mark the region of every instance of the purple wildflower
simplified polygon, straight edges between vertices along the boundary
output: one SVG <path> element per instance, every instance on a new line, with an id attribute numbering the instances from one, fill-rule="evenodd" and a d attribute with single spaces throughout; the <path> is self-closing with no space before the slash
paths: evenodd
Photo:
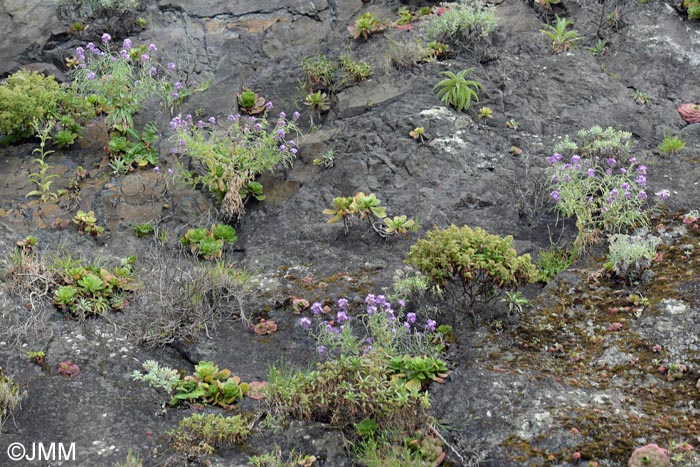
<path id="1" fill-rule="evenodd" d="M 298 111 L 295 111 L 293 114 L 293 118 L 295 121 L 299 119 L 301 115 L 300 114 Z"/>
<path id="2" fill-rule="evenodd" d="M 123 49 L 121 51 L 120 49 L 119 55 L 122 59 L 126 61 L 130 61 L 130 57 L 131 58 L 127 50 Z"/>
<path id="3" fill-rule="evenodd" d="M 291 148 L 290 151 L 290 153 L 295 154 L 297 154 L 298 150 L 295 148 Z"/>
<path id="4" fill-rule="evenodd" d="M 639 198 L 643 200 L 646 200 L 648 197 L 645 191 L 640 191 L 638 195 Z"/>
<path id="5" fill-rule="evenodd" d="M 157 73 L 157 69 L 155 67 L 151 67 L 149 71 L 149 73 L 151 77 L 155 77 Z"/>
<path id="6" fill-rule="evenodd" d="M 340 298 L 337 303 L 338 308 L 341 310 L 346 311 L 348 308 L 349 301 L 345 298 Z"/>
<path id="7" fill-rule="evenodd" d="M 283 129 L 279 129 L 277 132 L 277 137 L 281 139 L 285 137 L 286 135 L 285 131 Z"/>
<path id="8" fill-rule="evenodd" d="M 208 122 L 212 124 L 216 124 L 216 118 L 212 116 L 213 117 L 209 117 Z"/>
<path id="9" fill-rule="evenodd" d="M 555 190 L 550 193 L 550 196 L 554 201 L 558 201 L 560 198 L 560 191 L 556 190 Z"/>
<path id="10" fill-rule="evenodd" d="M 266 110 L 270 110 L 274 107 L 273 106 L 272 102 L 268 101 L 269 102 L 266 102 L 264 106 Z"/>
<path id="11" fill-rule="evenodd" d="M 666 200 L 668 199 L 670 195 L 670 191 L 666 189 L 664 189 L 660 191 L 655 193 L 656 196 L 665 201 Z"/>
<path id="12" fill-rule="evenodd" d="M 318 346 L 317 349 L 316 348 L 318 355 L 322 356 L 322 355 L 326 354 L 327 350 L 328 350 L 326 346 L 322 345 Z"/>
<path id="13" fill-rule="evenodd" d="M 311 329 L 310 328 L 312 323 L 310 319 L 306 317 L 302 317 L 299 322 L 300 327 L 301 327 L 305 330 Z"/>
<path id="14" fill-rule="evenodd" d="M 179 98 L 179 93 L 176 91 L 172 91 L 170 95 L 175 99 Z"/>
<path id="15" fill-rule="evenodd" d="M 182 87 L 182 83 L 180 81 L 176 81 L 173 85 L 174 89 L 176 90 L 180 90 Z"/>
<path id="16" fill-rule="evenodd" d="M 228 121 L 233 122 L 237 121 L 240 119 L 240 115 L 238 114 L 234 115 L 229 115 L 227 119 Z"/>
<path id="17" fill-rule="evenodd" d="M 405 308 L 406 304 L 406 302 L 402 299 L 400 299 L 399 298 L 398 303 L 401 308 Z"/>
<path id="18" fill-rule="evenodd" d="M 153 171 L 157 173 L 160 172 L 160 168 L 159 166 L 155 166 L 153 169 Z"/>
<path id="19" fill-rule="evenodd" d="M 554 154 L 548 158 L 549 162 L 553 165 L 562 160 L 562 155 L 558 153 L 556 153 Z"/>
<path id="20" fill-rule="evenodd" d="M 106 44 L 111 41 L 112 38 L 111 37 L 108 33 L 104 33 L 101 37 L 101 42 L 104 44 Z"/>
<path id="21" fill-rule="evenodd" d="M 279 114 L 279 118 L 283 120 L 284 119 L 286 118 L 286 113 L 284 112 L 280 112 Z"/>
<path id="22" fill-rule="evenodd" d="M 167 68 L 170 70 L 175 70 L 176 68 L 176 66 L 174 62 L 170 62 L 167 64 Z"/>
<path id="23" fill-rule="evenodd" d="M 337 322 L 340 323 L 341 323 L 350 319 L 345 311 L 338 311 L 336 317 Z"/>
<path id="24" fill-rule="evenodd" d="M 643 187 L 646 186 L 646 178 L 644 175 L 640 174 L 635 181 L 637 184 Z"/>
<path id="25" fill-rule="evenodd" d="M 613 158 L 608 158 L 607 160 L 607 164 L 611 167 L 613 167 L 617 165 L 617 161 Z"/>
<path id="26" fill-rule="evenodd" d="M 155 44 L 151 43 L 148 47 L 148 51 L 149 53 L 153 53 L 157 52 L 157 46 L 156 48 Z"/>
<path id="27" fill-rule="evenodd" d="M 311 312 L 315 315 L 319 315 L 317 314 L 323 313 L 323 308 L 320 302 L 314 302 L 311 306 Z"/>
<path id="28" fill-rule="evenodd" d="M 595 170 L 593 168 L 589 168 L 586 172 L 589 178 L 590 177 L 595 177 Z"/>
<path id="29" fill-rule="evenodd" d="M 141 62 L 145 63 L 150 61 L 150 58 L 148 54 L 142 54 L 141 57 Z"/>
<path id="30" fill-rule="evenodd" d="M 254 130 L 259 132 L 260 131 L 262 130 L 262 125 L 260 123 L 256 123 L 253 128 L 254 128 Z"/>
<path id="31" fill-rule="evenodd" d="M 647 167 L 644 165 L 640 165 L 637 169 L 637 171 L 639 174 L 646 175 L 647 171 Z"/>
<path id="32" fill-rule="evenodd" d="M 285 152 L 287 151 L 287 147 L 284 145 L 280 145 L 278 149 L 279 152 Z"/>
<path id="33" fill-rule="evenodd" d="M 131 40 L 127 38 L 128 39 L 124 39 L 122 46 L 122 48 L 126 50 L 127 52 L 131 50 L 132 45 L 132 41 Z"/>
<path id="34" fill-rule="evenodd" d="M 411 330 L 411 324 L 408 322 L 404 322 L 403 325 L 410 333 Z"/>
<path id="35" fill-rule="evenodd" d="M 168 168 L 167 173 L 168 171 L 169 176 L 170 175 L 174 174 L 174 170 L 172 168 Z"/>
<path id="36" fill-rule="evenodd" d="M 571 158 L 571 163 L 575 165 L 579 164 L 581 159 L 579 155 L 573 155 Z"/>
<path id="37" fill-rule="evenodd" d="M 417 317 L 415 313 L 411 312 L 406 315 L 406 321 L 412 324 L 416 322 Z"/>
<path id="38" fill-rule="evenodd" d="M 426 324 L 425 325 L 425 330 L 430 332 L 434 332 L 436 328 L 436 321 L 432 320 L 428 320 Z"/>
<path id="39" fill-rule="evenodd" d="M 95 80 L 96 78 L 96 74 L 94 72 L 90 71 L 89 71 L 86 76 L 87 79 L 90 80 Z"/>

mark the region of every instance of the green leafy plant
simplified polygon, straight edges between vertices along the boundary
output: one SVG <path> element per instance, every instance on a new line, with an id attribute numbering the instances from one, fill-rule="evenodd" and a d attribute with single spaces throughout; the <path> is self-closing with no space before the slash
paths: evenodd
<path id="1" fill-rule="evenodd" d="M 266 101 L 264 97 L 260 96 L 253 91 L 245 87 L 237 97 L 239 109 L 242 113 L 246 113 L 252 115 L 256 115 L 262 113 L 265 109 Z"/>
<path id="2" fill-rule="evenodd" d="M 479 109 L 479 113 L 478 118 L 482 119 L 493 118 L 493 110 L 489 107 L 482 107 Z"/>
<path id="3" fill-rule="evenodd" d="M 106 114 L 106 120 L 109 131 L 116 131 L 123 135 L 134 127 L 134 115 L 141 111 L 146 103 L 152 98 L 158 98 L 168 107 L 172 106 L 182 91 L 181 84 L 174 75 L 173 67 L 161 66 L 155 58 L 157 47 L 153 44 L 132 47 L 130 40 L 125 40 L 121 47 L 111 47 L 111 38 L 108 34 L 102 36 L 103 51 L 90 42 L 84 49 L 80 47 L 76 49 L 76 59 L 79 65 L 71 70 L 77 90 L 96 104 L 96 107 Z"/>
<path id="4" fill-rule="evenodd" d="M 186 456 L 188 460 L 196 460 L 204 463 L 206 458 L 214 454 L 218 448 L 234 445 L 244 440 L 250 434 L 249 421 L 244 415 L 224 416 L 220 414 L 194 414 L 179 421 L 177 429 L 168 432 L 173 450 Z"/>
<path id="5" fill-rule="evenodd" d="M 80 372 L 80 367 L 76 364 L 72 363 L 72 361 L 61 361 L 58 365 L 58 373 L 63 376 L 72 378 L 77 376 Z"/>
<path id="6" fill-rule="evenodd" d="M 410 230 L 413 231 L 419 229 L 419 225 L 414 220 L 408 219 L 404 216 L 391 217 L 387 223 L 386 207 L 380 206 L 381 201 L 377 199 L 375 194 L 366 194 L 362 192 L 358 192 L 354 197 L 336 197 L 333 201 L 333 207 L 329 209 L 325 209 L 323 213 L 332 217 L 327 222 L 331 224 L 342 220 L 344 224 L 346 235 L 349 231 L 349 221 L 351 217 L 356 215 L 362 220 L 366 220 L 371 229 L 381 237 L 385 237 L 399 233 L 404 234 Z"/>
<path id="7" fill-rule="evenodd" d="M 607 50 L 607 41 L 603 39 L 598 39 L 596 43 L 593 47 L 591 47 L 588 49 L 593 55 L 598 57 L 604 55 Z"/>
<path id="8" fill-rule="evenodd" d="M 609 250 L 606 263 L 604 264 L 604 268 L 609 271 L 613 272 L 619 277 L 631 280 L 638 279 L 641 275 L 651 264 L 656 254 L 656 248 L 662 242 L 658 237 L 650 236 L 633 236 L 617 234 L 611 236 L 609 240 Z"/>
<path id="9" fill-rule="evenodd" d="M 439 60 L 445 58 L 448 54 L 450 49 L 448 44 L 443 43 L 438 41 L 431 41 L 426 44 L 425 52 L 423 57 L 425 61 Z"/>
<path id="10" fill-rule="evenodd" d="M 46 355 L 44 351 L 29 351 L 27 355 L 29 359 L 32 363 L 39 364 L 43 363 Z"/>
<path id="11" fill-rule="evenodd" d="M 137 167 L 156 166 L 158 162 L 158 149 L 156 145 L 159 138 L 158 130 L 154 122 L 150 122 L 140 133 L 131 128 L 128 129 L 124 135 L 116 132 L 111 135 L 107 148 L 109 153 L 113 160 L 122 160 L 119 164 L 124 167 L 126 171 L 132 170 Z"/>
<path id="12" fill-rule="evenodd" d="M 147 360 L 142 365 L 143 369 L 143 373 L 135 370 L 131 376 L 134 381 L 139 381 L 147 383 L 150 386 L 157 389 L 161 389 L 169 393 L 173 391 L 180 382 L 180 376 L 178 372 L 171 368 L 162 366 L 157 362 L 153 360 Z"/>
<path id="13" fill-rule="evenodd" d="M 267 122 L 267 111 L 261 117 L 252 117 L 256 120 L 241 119 L 239 115 L 231 115 L 226 119 L 226 123 L 217 123 L 214 117 L 208 119 L 209 124 L 194 123 L 191 116 L 177 116 L 171 120 L 170 126 L 174 131 L 173 139 L 178 141 L 181 153 L 190 157 L 199 164 L 193 171 L 188 171 L 183 168 L 178 172 L 194 186 L 205 186 L 221 203 L 221 209 L 227 217 L 242 217 L 245 205 L 240 190 L 246 186 L 254 188 L 250 183 L 255 181 L 257 176 L 280 165 L 289 165 L 295 158 L 299 148 L 294 139 L 302 134 L 296 123 L 298 113 L 288 120 L 282 112 L 274 124 Z"/>
<path id="14" fill-rule="evenodd" d="M 240 191 L 240 195 L 245 204 L 250 198 L 253 198 L 260 202 L 264 201 L 267 198 L 264 194 L 264 189 L 263 185 L 259 183 L 254 181 L 249 181 L 246 185 L 242 187 Z"/>
<path id="15" fill-rule="evenodd" d="M 688 15 L 688 18 L 692 20 L 700 20 L 700 0 L 682 0 L 681 7 L 685 9 Z"/>
<path id="16" fill-rule="evenodd" d="M 370 12 L 365 12 L 356 19 L 355 23 L 348 26 L 348 30 L 352 35 L 354 39 L 358 39 L 361 37 L 366 40 L 372 35 L 384 30 L 385 26 L 375 15 Z"/>
<path id="17" fill-rule="evenodd" d="M 13 379 L 13 378 L 5 374 L 0 369 L 0 428 L 7 419 L 20 404 L 21 400 L 25 397 L 26 392 L 21 390 L 18 384 Z"/>
<path id="18" fill-rule="evenodd" d="M 29 174 L 28 177 L 30 181 L 36 185 L 36 189 L 29 192 L 25 197 L 39 196 L 42 203 L 57 199 L 58 195 L 50 190 L 54 178 L 59 177 L 55 174 L 47 174 L 48 170 L 52 168 L 49 164 L 45 162 L 45 157 L 53 153 L 54 151 L 46 149 L 46 145 L 50 138 L 50 133 L 54 125 L 53 119 L 43 124 L 35 120 L 32 124 L 35 132 L 40 140 L 40 146 L 31 152 L 39 154 L 38 158 L 33 159 L 40 167 L 39 172 Z"/>
<path id="19" fill-rule="evenodd" d="M 419 240 L 411 247 L 407 261 L 430 279 L 433 284 L 443 290 L 449 283 L 456 283 L 466 298 L 470 311 L 477 301 L 487 302 L 497 296 L 502 291 L 515 289 L 534 280 L 536 276 L 536 268 L 531 262 L 529 253 L 518 257 L 512 245 L 512 236 L 502 237 L 491 234 L 478 227 L 473 229 L 468 226 L 458 227 L 453 225 L 445 229 L 436 229 L 429 232 L 424 239 Z"/>
<path id="20" fill-rule="evenodd" d="M 437 41 L 446 43 L 458 50 L 468 50 L 473 49 L 482 42 L 495 27 L 497 23 L 494 9 L 481 2 L 475 1 L 462 1 L 451 5 L 440 14 L 431 15 L 427 20 L 426 35 L 429 41 Z"/>
<path id="21" fill-rule="evenodd" d="M 318 114 L 320 119 L 320 113 L 326 111 L 330 109 L 330 100 L 325 92 L 317 91 L 316 92 L 310 93 L 305 97 L 304 104 L 310 107 L 310 109 Z"/>
<path id="22" fill-rule="evenodd" d="M 575 258 L 575 254 L 565 249 L 552 246 L 545 250 L 542 250 L 539 254 L 537 264 L 538 273 L 537 276 L 537 281 L 547 283 L 552 278 L 556 276 L 562 271 L 569 267 L 573 262 Z"/>
<path id="23" fill-rule="evenodd" d="M 138 224 L 133 227 L 135 235 L 140 238 L 143 238 L 150 235 L 154 233 L 155 228 L 152 224 L 148 223 Z"/>
<path id="24" fill-rule="evenodd" d="M 212 361 L 201 361 L 196 367 L 193 375 L 184 377 L 175 387 L 175 393 L 170 402 L 171 405 L 176 405 L 183 401 L 187 401 L 191 403 L 200 403 L 228 407 L 244 397 L 248 391 L 249 387 L 248 383 L 241 382 L 238 376 L 230 377 L 231 373 L 229 369 L 220 370 Z"/>
<path id="25" fill-rule="evenodd" d="M 449 373 L 445 362 L 439 359 L 431 357 L 426 357 L 403 355 L 391 358 L 388 363 L 389 374 L 392 380 L 401 384 L 405 384 L 407 388 L 417 390 L 426 389 L 431 381 L 442 383 Z"/>
<path id="26" fill-rule="evenodd" d="M 97 220 L 94 211 L 85 212 L 80 209 L 73 218 L 73 222 L 78 225 L 78 228 L 81 233 L 87 233 L 92 235 L 97 236 L 101 235 L 104 231 L 104 227 L 97 225 Z"/>
<path id="27" fill-rule="evenodd" d="M 192 254 L 200 255 L 207 259 L 213 259 L 221 256 L 224 244 L 233 244 L 237 239 L 235 228 L 225 224 L 213 224 L 210 230 L 203 228 L 192 229 L 188 230 L 181 240 L 182 246 L 189 246 Z"/>
<path id="28" fill-rule="evenodd" d="M 508 313 L 511 314 L 515 312 L 522 313 L 525 306 L 529 306 L 530 302 L 524 297 L 520 291 L 506 291 L 501 299 L 501 301 L 507 305 L 508 309 Z"/>
<path id="29" fill-rule="evenodd" d="M 330 149 L 319 157 L 313 160 L 313 165 L 325 168 L 331 168 L 334 166 L 336 153 L 334 149 Z"/>
<path id="30" fill-rule="evenodd" d="M 466 75 L 474 70 L 470 68 L 461 71 L 455 74 L 450 71 L 446 71 L 441 73 L 445 78 L 439 82 L 434 86 L 433 91 L 437 90 L 437 96 L 445 105 L 452 106 L 458 111 L 466 110 L 470 107 L 472 99 L 478 101 L 478 97 L 477 90 L 483 86 L 478 81 L 466 80 Z"/>
<path id="31" fill-rule="evenodd" d="M 319 90 L 326 91 L 331 91 L 335 82 L 335 78 L 336 64 L 321 53 L 304 58 L 301 63 L 301 67 L 304 74 L 304 87 L 310 92 L 314 92 Z"/>
<path id="32" fill-rule="evenodd" d="M 635 90 L 632 94 L 631 97 L 636 103 L 640 105 L 644 105 L 648 104 L 651 100 L 651 97 L 645 92 L 639 90 Z"/>
<path id="33" fill-rule="evenodd" d="M 417 141 L 421 143 L 422 143 L 428 138 L 423 127 L 416 127 L 415 129 L 409 132 L 409 136 L 410 136 Z"/>
<path id="34" fill-rule="evenodd" d="M 129 257 L 121 260 L 119 265 L 110 270 L 96 265 L 82 266 L 80 261 L 74 260 L 68 258 L 64 261 L 57 261 L 53 268 L 57 277 L 56 280 L 59 285 L 53 293 L 53 304 L 60 308 L 69 311 L 75 315 L 81 317 L 102 315 L 110 310 L 119 310 L 127 304 L 125 296 L 137 288 L 132 267 L 135 262 L 136 257 Z"/>
<path id="35" fill-rule="evenodd" d="M 343 53 L 340 57 L 341 68 L 347 73 L 356 81 L 366 81 L 372 74 L 372 70 L 368 62 L 352 60 L 349 55 Z"/>
<path id="36" fill-rule="evenodd" d="M 686 147 L 686 143 L 681 138 L 676 135 L 671 136 L 666 134 L 658 147 L 659 154 L 666 155 L 671 155 L 676 154 L 680 152 Z"/>
<path id="37" fill-rule="evenodd" d="M 610 128 L 593 127 L 578 134 L 581 141 L 577 143 L 567 137 L 555 147 L 555 154 L 549 158 L 551 166 L 547 172 L 551 182 L 550 198 L 555 201 L 557 210 L 565 216 L 575 218 L 578 232 L 574 245 L 576 253 L 580 253 L 589 245 L 595 242 L 603 233 L 618 233 L 640 226 L 648 226 L 649 220 L 645 208 L 647 199 L 646 186 L 647 167 L 631 155 L 631 134 Z"/>
<path id="38" fill-rule="evenodd" d="M 557 16 L 555 25 L 554 26 L 544 23 L 540 32 L 550 39 L 552 42 L 551 46 L 553 51 L 557 54 L 567 51 L 573 47 L 577 41 L 582 39 L 577 30 L 567 29 L 574 23 L 566 18 L 561 18 Z"/>
<path id="39" fill-rule="evenodd" d="M 59 123 L 55 130 L 65 130 L 75 137 L 79 135 L 83 123 L 94 116 L 94 109 L 85 99 L 77 94 L 75 86 L 60 86 L 52 76 L 45 77 L 39 73 L 25 70 L 20 70 L 7 78 L 0 86 L 0 143 L 6 144 L 18 142 L 35 134 L 42 126 L 34 126 L 33 121 L 49 121 L 53 119 Z M 67 143 L 70 138 L 63 137 L 63 142 Z"/>

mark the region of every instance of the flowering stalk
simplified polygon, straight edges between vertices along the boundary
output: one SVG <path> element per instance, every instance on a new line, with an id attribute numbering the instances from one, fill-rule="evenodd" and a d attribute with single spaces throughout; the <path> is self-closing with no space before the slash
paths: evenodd
<path id="1" fill-rule="evenodd" d="M 301 133 L 294 119 L 288 121 L 284 112 L 280 113 L 275 123 L 267 121 L 267 110 L 261 118 L 230 115 L 225 122 L 218 122 L 213 116 L 206 121 L 194 122 L 191 115 L 177 116 L 171 120 L 170 127 L 178 144 L 178 151 L 201 163 L 202 174 L 192 174 L 190 181 L 196 184 L 203 183 L 222 204 L 222 209 L 228 216 L 242 216 L 244 203 L 239 193 L 259 175 L 279 165 L 290 165 L 296 156 L 298 148 L 294 138 L 298 137 Z"/>
<path id="2" fill-rule="evenodd" d="M 582 248 L 593 241 L 598 231 L 617 233 L 639 226 L 648 226 L 649 220 L 644 210 L 647 204 L 646 181 L 647 167 L 638 163 L 635 157 L 619 160 L 611 156 L 605 159 L 598 157 L 584 157 L 574 154 L 567 160 L 558 152 L 548 158 L 551 165 L 548 172 L 551 179 L 551 199 L 556 202 L 557 210 L 566 217 L 575 217 L 578 230 L 577 246 Z M 667 198 L 667 191 L 658 196 L 663 199 Z"/>
<path id="3" fill-rule="evenodd" d="M 153 56 L 157 51 L 157 47 L 153 44 L 133 48 L 130 39 L 125 39 L 117 50 L 113 50 L 110 35 L 106 33 L 101 36 L 102 47 L 98 47 L 92 42 L 83 47 L 78 47 L 75 52 L 77 65 L 72 74 L 78 89 L 82 94 L 86 95 L 107 113 L 107 122 L 110 128 L 124 134 L 133 127 L 133 115 L 139 112 L 149 98 L 156 96 L 168 103 L 175 98 L 169 94 L 174 87 L 171 83 L 174 65 L 165 67 L 154 61 Z"/>

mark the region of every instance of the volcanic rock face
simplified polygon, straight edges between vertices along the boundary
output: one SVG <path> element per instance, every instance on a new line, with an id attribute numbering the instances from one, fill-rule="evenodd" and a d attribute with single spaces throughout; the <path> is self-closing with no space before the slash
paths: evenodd
<path id="1" fill-rule="evenodd" d="M 58 23 L 56 16 L 55 2 L 51 0 L 3 0 L 0 5 L 0 77 L 16 69 L 19 64 L 17 58 L 31 50 L 43 46 L 52 30 Z"/>

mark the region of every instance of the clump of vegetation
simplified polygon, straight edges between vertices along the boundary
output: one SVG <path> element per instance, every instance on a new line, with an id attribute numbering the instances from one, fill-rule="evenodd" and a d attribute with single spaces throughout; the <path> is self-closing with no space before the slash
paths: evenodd
<path id="1" fill-rule="evenodd" d="M 134 231 L 134 235 L 140 238 L 146 237 L 154 233 L 155 227 L 150 223 L 145 223 L 139 224 L 133 226 Z"/>
<path id="2" fill-rule="evenodd" d="M 266 99 L 248 88 L 244 88 L 237 96 L 237 100 L 240 112 L 253 115 L 261 114 L 265 109 Z"/>
<path id="3" fill-rule="evenodd" d="M 371 12 L 366 12 L 359 16 L 354 23 L 348 26 L 348 30 L 352 35 L 354 39 L 359 39 L 361 36 L 365 41 L 372 35 L 382 31 L 386 28 L 385 24 L 381 21 Z"/>
<path id="4" fill-rule="evenodd" d="M 128 304 L 127 294 L 137 288 L 134 278 L 133 265 L 137 259 L 133 256 L 121 260 L 120 265 L 115 267 L 111 271 L 98 265 L 82 266 L 81 261 L 68 259 L 61 263 L 57 263 L 55 267 L 57 278 L 60 285 L 53 293 L 53 302 L 58 307 L 69 311 L 73 314 L 81 317 L 102 315 L 111 310 L 120 311 Z"/>
<path id="5" fill-rule="evenodd" d="M 339 426 L 349 426 L 368 418 L 375 418 L 382 427 L 400 427 L 405 430 L 412 427 L 416 422 L 427 418 L 426 410 L 429 406 L 428 395 L 411 390 L 404 385 L 399 385 L 387 378 L 388 369 L 386 360 L 380 352 L 373 352 L 363 356 L 342 356 L 317 365 L 316 369 L 309 371 L 294 371 L 272 367 L 268 377 L 269 385 L 266 390 L 267 399 L 277 411 L 290 414 L 298 418 L 310 420 L 328 420 L 331 424 Z"/>
<path id="6" fill-rule="evenodd" d="M 94 109 L 84 98 L 78 95 L 74 87 L 62 86 L 58 84 L 53 76 L 44 76 L 39 73 L 25 70 L 21 70 L 8 77 L 0 87 L 0 143 L 6 144 L 17 142 L 32 136 L 37 133 L 37 127 L 33 125 L 33 121 L 44 121 L 53 120 L 58 123 L 55 129 L 60 135 L 59 141 L 63 147 L 70 144 L 81 134 L 82 124 L 94 115 Z"/>
<path id="7" fill-rule="evenodd" d="M 575 258 L 575 253 L 562 248 L 553 246 L 548 249 L 540 252 L 537 263 L 538 274 L 537 275 L 537 281 L 547 283 L 552 278 L 556 276 L 562 271 L 569 267 L 573 262 Z"/>
<path id="8" fill-rule="evenodd" d="M 21 400 L 25 397 L 26 392 L 21 390 L 13 378 L 3 373 L 0 368 L 0 429 L 7 419 L 20 404 Z"/>
<path id="9" fill-rule="evenodd" d="M 453 72 L 447 71 L 441 73 L 445 78 L 439 82 L 434 86 L 433 91 L 437 90 L 437 96 L 445 105 L 452 106 L 458 111 L 468 110 L 473 99 L 479 102 L 477 90 L 482 87 L 481 83 L 473 80 L 466 79 L 466 75 L 474 70 L 470 68 L 461 71 L 455 74 Z"/>
<path id="10" fill-rule="evenodd" d="M 687 12 L 689 19 L 694 20 L 700 20 L 700 0 L 683 0 L 681 5 Z"/>
<path id="11" fill-rule="evenodd" d="M 471 310 L 477 301 L 487 302 L 499 295 L 501 291 L 515 289 L 534 280 L 537 274 L 536 267 L 532 264 L 529 253 L 518 257 L 512 245 L 512 236 L 502 237 L 491 234 L 478 227 L 474 229 L 468 226 L 458 227 L 452 224 L 449 228 L 431 230 L 427 235 L 412 246 L 408 255 L 407 262 L 415 267 L 442 290 L 449 284 L 455 284 L 458 290 L 462 290 Z"/>
<path id="12" fill-rule="evenodd" d="M 208 230 L 204 228 L 189 229 L 180 241 L 183 246 L 189 247 L 192 254 L 201 256 L 205 259 L 220 258 L 225 244 L 233 244 L 237 239 L 236 230 L 232 227 L 225 224 L 215 224 Z"/>
<path id="13" fill-rule="evenodd" d="M 666 135 L 658 146 L 658 150 L 661 155 L 671 155 L 676 154 L 680 152 L 686 147 L 686 143 L 680 137 L 676 135 L 670 136 L 671 135 Z"/>
<path id="14" fill-rule="evenodd" d="M 252 467 L 312 467 L 317 459 L 315 455 L 305 455 L 297 454 L 293 451 L 286 456 L 283 455 L 282 451 L 278 448 L 276 451 L 258 455 L 252 456 L 248 459 L 248 465 Z"/>
<path id="15" fill-rule="evenodd" d="M 481 43 L 496 26 L 497 22 L 493 8 L 478 0 L 461 0 L 460 2 L 447 4 L 447 8 L 439 15 L 432 15 L 427 19 L 426 34 L 429 41 L 436 41 L 448 44 L 458 50 L 469 50 Z"/>
<path id="16" fill-rule="evenodd" d="M 36 185 L 36 189 L 29 192 L 25 197 L 39 196 L 42 203 L 57 199 L 58 195 L 50 190 L 53 180 L 59 175 L 53 174 L 49 174 L 48 171 L 52 167 L 44 161 L 46 157 L 55 151 L 45 149 L 48 141 L 50 140 L 50 133 L 54 125 L 53 119 L 42 125 L 36 119 L 32 124 L 40 141 L 40 146 L 31 152 L 39 156 L 32 161 L 39 165 L 39 172 L 30 173 L 27 178 Z"/>
<path id="17" fill-rule="evenodd" d="M 78 225 L 79 233 L 87 233 L 94 236 L 100 236 L 104 231 L 104 227 L 97 225 L 97 220 L 94 211 L 90 211 L 86 213 L 85 211 L 79 210 L 73 218 L 73 222 Z"/>
<path id="18" fill-rule="evenodd" d="M 130 448 L 124 461 L 113 465 L 115 467 L 143 467 L 143 462 L 139 453 L 137 452 L 133 452 Z"/>
<path id="19" fill-rule="evenodd" d="M 363 61 L 356 61 L 352 59 L 346 54 L 340 56 L 340 60 L 341 68 L 352 77 L 355 81 L 366 81 L 372 74 L 372 70 L 369 64 Z"/>
<path id="20" fill-rule="evenodd" d="M 324 214 L 332 216 L 327 222 L 331 224 L 342 220 L 345 228 L 346 236 L 349 232 L 349 223 L 351 218 L 356 215 L 362 220 L 366 220 L 371 229 L 378 235 L 383 238 L 393 235 L 400 234 L 405 235 L 410 231 L 415 231 L 419 229 L 419 226 L 415 220 L 407 218 L 406 215 L 395 216 L 392 218 L 387 216 L 385 207 L 380 206 L 381 202 L 374 193 L 366 194 L 362 192 L 358 192 L 354 197 L 336 197 L 333 201 L 333 208 L 323 210 Z"/>
<path id="21" fill-rule="evenodd" d="M 425 60 L 426 56 L 431 55 L 419 41 L 415 40 L 407 40 L 397 41 L 389 40 L 389 44 L 387 48 L 385 69 L 388 71 L 392 68 L 399 70 L 403 70 L 410 69 Z"/>
<path id="22" fill-rule="evenodd" d="M 110 138 L 107 148 L 111 158 L 114 159 L 109 163 L 116 175 L 123 175 L 137 167 L 156 166 L 158 161 L 158 149 L 156 145 L 159 138 L 158 130 L 154 122 L 149 122 L 141 133 L 130 128 L 123 134 L 115 132 Z"/>
<path id="23" fill-rule="evenodd" d="M 661 242 L 660 238 L 653 236 L 633 236 L 618 234 L 611 236 L 609 240 L 609 250 L 606 262 L 604 266 L 606 270 L 614 272 L 617 276 L 631 280 L 639 278 L 645 269 L 649 267 L 656 255 L 656 248 Z"/>
<path id="24" fill-rule="evenodd" d="M 139 381 L 144 382 L 150 386 L 157 389 L 161 389 L 169 393 L 173 391 L 180 381 L 180 376 L 178 372 L 171 368 L 162 366 L 157 362 L 153 360 L 147 360 L 142 365 L 144 372 L 136 371 L 132 374 L 132 379 L 135 381 Z"/>
<path id="25" fill-rule="evenodd" d="M 425 356 L 426 357 L 403 355 L 391 358 L 388 364 L 390 377 L 395 381 L 406 386 L 410 389 L 414 389 L 418 390 L 425 389 L 432 381 L 443 383 L 448 374 L 447 366 L 445 362 L 437 358 Z"/>
<path id="26" fill-rule="evenodd" d="M 483 119 L 488 119 L 493 118 L 493 110 L 489 107 L 484 106 L 479 109 L 479 113 L 478 118 Z"/>
<path id="27" fill-rule="evenodd" d="M 231 446 L 244 440 L 250 434 L 249 420 L 242 415 L 226 416 L 219 414 L 195 414 L 180 420 L 177 429 L 168 432 L 170 443 L 174 451 L 183 455 L 190 461 L 203 461 L 208 457 L 216 453 L 216 450 L 222 447 Z"/>
<path id="28" fill-rule="evenodd" d="M 646 192 L 646 183 L 647 167 L 630 155 L 631 145 L 631 134 L 610 128 L 603 130 L 599 127 L 594 127 L 589 130 L 579 132 L 580 144 L 567 138 L 555 147 L 556 153 L 549 158 L 551 166 L 548 171 L 550 179 L 550 198 L 556 202 L 556 208 L 563 216 L 576 218 L 578 233 L 575 245 L 576 251 L 580 252 L 599 238 L 601 233 L 617 233 L 640 226 L 648 226 L 649 222 L 645 207 L 648 196 Z M 567 159 L 564 154 L 572 154 Z"/>
<path id="29" fill-rule="evenodd" d="M 574 23 L 566 18 L 561 18 L 557 16 L 555 25 L 543 24 L 543 29 L 539 31 L 546 36 L 552 41 L 551 46 L 554 53 L 557 54 L 567 51 L 573 47 L 577 41 L 582 39 L 577 30 L 567 29 Z"/>
<path id="30" fill-rule="evenodd" d="M 288 165 L 295 159 L 298 149 L 295 139 L 301 134 L 296 122 L 300 115 L 295 112 L 292 119 L 287 119 L 285 113 L 281 111 L 275 123 L 268 123 L 266 111 L 261 118 L 256 117 L 243 119 L 238 115 L 230 115 L 224 124 L 219 125 L 214 117 L 210 117 L 205 125 L 204 121 L 194 122 L 191 115 L 174 117 L 169 125 L 174 132 L 173 138 L 181 143 L 181 152 L 200 164 L 200 168 L 193 171 L 180 170 L 194 186 L 203 185 L 221 202 L 221 209 L 227 217 L 241 217 L 244 212 L 244 200 L 241 194 L 241 190 L 255 180 L 257 176 L 279 165 Z M 265 108 L 270 109 L 273 105 L 268 102 Z"/>
<path id="31" fill-rule="evenodd" d="M 301 63 L 301 67 L 304 74 L 304 87 L 310 92 L 321 90 L 328 91 L 332 89 L 335 82 L 335 72 L 337 68 L 335 62 L 330 59 L 320 52 L 319 54 L 304 58 Z"/>
<path id="32" fill-rule="evenodd" d="M 249 388 L 248 383 L 241 382 L 238 376 L 231 376 L 231 371 L 227 369 L 220 370 L 212 361 L 201 361 L 196 367 L 193 375 L 184 377 L 175 387 L 175 393 L 170 402 L 171 405 L 176 405 L 184 400 L 193 403 L 199 402 L 204 404 L 217 405 L 225 408 L 230 406 L 245 396 Z"/>

